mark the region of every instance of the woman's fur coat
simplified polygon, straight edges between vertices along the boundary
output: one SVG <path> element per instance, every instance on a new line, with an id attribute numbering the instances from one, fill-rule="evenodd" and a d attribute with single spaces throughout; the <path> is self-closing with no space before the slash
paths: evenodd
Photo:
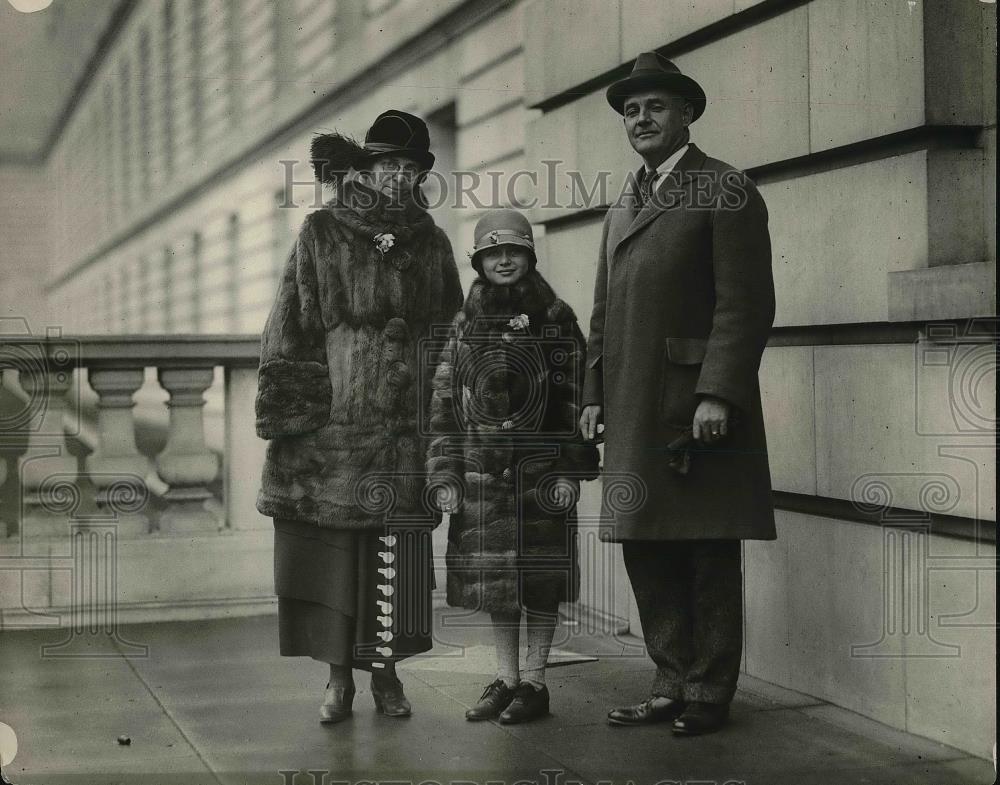
<path id="1" fill-rule="evenodd" d="M 257 507 L 265 515 L 311 522 L 319 526 L 338 529 L 374 529 L 384 527 L 386 515 L 418 516 L 423 510 L 425 443 L 418 428 L 419 411 L 430 403 L 430 382 L 437 359 L 425 344 L 435 324 L 446 328 L 462 301 L 461 285 L 448 238 L 416 201 L 390 203 L 386 196 L 355 181 L 346 181 L 332 201 L 306 219 L 284 269 L 277 296 L 262 335 L 256 414 L 256 434 L 269 441 Z M 395 244 L 383 254 L 376 246 L 375 234 L 392 233 Z"/>
<path id="2" fill-rule="evenodd" d="M 576 481 L 594 479 L 598 473 L 598 450 L 581 439 L 578 432 L 579 398 L 584 371 L 585 343 L 574 314 L 533 269 L 514 286 L 495 286 L 480 277 L 473 283 L 462 310 L 454 318 L 448 343 L 435 374 L 430 426 L 432 437 L 428 460 L 429 486 L 450 488 L 461 497 L 459 510 L 451 515 L 447 556 L 447 600 L 453 606 L 513 613 L 525 608 L 553 611 L 559 602 L 576 600 L 579 591 L 574 504 L 568 509 L 557 509 L 551 497 L 552 483 L 560 477 Z"/>

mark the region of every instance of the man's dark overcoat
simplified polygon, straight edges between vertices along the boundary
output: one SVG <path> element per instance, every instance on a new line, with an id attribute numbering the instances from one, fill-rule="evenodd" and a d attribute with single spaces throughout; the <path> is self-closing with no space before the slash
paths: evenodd
<path id="1" fill-rule="evenodd" d="M 757 373 L 774 315 L 775 306 L 766 205 L 745 173 L 706 155 L 692 143 L 673 171 L 659 181 L 653 198 L 639 210 L 633 188 L 608 212 L 604 224 L 588 345 L 587 373 L 583 403 L 602 404 L 606 430 L 603 516 L 615 522 L 609 540 L 735 539 L 774 539 L 775 533 L 768 460 Z M 680 475 L 667 465 L 672 453 L 667 447 L 690 425 L 701 396 L 715 396 L 731 403 L 738 418 L 728 437 L 710 447 L 695 445 L 688 475 Z"/>

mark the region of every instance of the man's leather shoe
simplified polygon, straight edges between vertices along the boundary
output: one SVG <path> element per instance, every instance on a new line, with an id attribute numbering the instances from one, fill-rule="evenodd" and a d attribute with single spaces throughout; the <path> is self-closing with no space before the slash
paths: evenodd
<path id="1" fill-rule="evenodd" d="M 376 710 L 385 716 L 394 717 L 409 717 L 412 712 L 411 704 L 405 696 L 401 682 L 397 679 L 388 680 L 372 677 L 371 690 Z"/>
<path id="2" fill-rule="evenodd" d="M 328 684 L 326 690 L 323 703 L 320 708 L 320 722 L 326 724 L 339 722 L 349 717 L 352 713 L 352 704 L 356 689 L 352 686 L 347 688 L 332 687 Z"/>
<path id="3" fill-rule="evenodd" d="M 549 714 L 549 693 L 544 684 L 539 690 L 526 682 L 522 682 L 515 690 L 513 700 L 499 716 L 499 723 L 504 724 L 523 723 Z"/>
<path id="4" fill-rule="evenodd" d="M 625 707 L 615 708 L 608 713 L 608 723 L 616 725 L 640 725 L 674 721 L 681 715 L 685 708 L 685 702 L 660 696 L 653 696 L 639 704 Z"/>
<path id="5" fill-rule="evenodd" d="M 673 723 L 672 732 L 677 735 L 700 735 L 715 732 L 725 725 L 729 712 L 729 703 L 720 704 L 700 702 L 690 702 L 685 710 Z"/>
<path id="6" fill-rule="evenodd" d="M 515 694 L 515 689 L 509 686 L 501 679 L 497 679 L 485 689 L 478 703 L 465 713 L 466 720 L 477 721 L 496 719 L 504 709 L 506 709 L 513 699 Z"/>

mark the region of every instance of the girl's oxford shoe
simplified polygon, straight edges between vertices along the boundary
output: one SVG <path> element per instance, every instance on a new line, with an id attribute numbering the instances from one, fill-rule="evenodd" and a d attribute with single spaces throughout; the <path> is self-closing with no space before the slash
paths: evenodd
<path id="1" fill-rule="evenodd" d="M 504 724 L 513 724 L 527 722 L 549 714 L 549 693 L 546 686 L 536 689 L 530 684 L 523 681 L 516 689 L 512 702 L 499 716 L 499 723 Z"/>
<path id="2" fill-rule="evenodd" d="M 467 711 L 465 715 L 467 720 L 478 721 L 495 719 L 506 709 L 514 698 L 515 689 L 510 687 L 501 679 L 497 679 L 485 689 L 478 703 Z"/>

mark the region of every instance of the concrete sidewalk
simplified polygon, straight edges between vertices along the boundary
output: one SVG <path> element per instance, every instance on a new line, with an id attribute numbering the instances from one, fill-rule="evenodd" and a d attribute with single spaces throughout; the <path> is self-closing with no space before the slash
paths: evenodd
<path id="1" fill-rule="evenodd" d="M 365 674 L 359 674 L 354 718 L 335 726 L 321 727 L 316 718 L 325 680 L 325 666 L 309 660 L 278 658 L 274 616 L 127 627 L 116 645 L 97 636 L 51 653 L 89 656 L 41 657 L 41 646 L 62 642 L 66 631 L 0 632 L 0 721 L 16 730 L 20 751 L 4 774 L 17 785 L 48 783 L 293 783 L 291 771 L 298 771 L 293 784 L 372 781 L 510 783 L 713 783 L 780 784 L 953 785 L 994 782 L 993 764 L 945 746 L 901 733 L 823 703 L 745 677 L 735 703 L 731 725 L 714 736 L 675 739 L 667 727 L 617 728 L 604 722 L 608 707 L 644 698 L 652 668 L 630 640 L 576 635 L 564 641 L 560 665 L 548 671 L 553 715 L 520 727 L 465 722 L 463 714 L 490 680 L 492 664 L 483 619 L 445 612 L 436 619 L 441 642 L 430 659 L 408 661 L 403 679 L 415 713 L 410 719 L 391 719 L 375 715 Z M 147 647 L 146 656 L 123 658 L 121 651 L 141 653 Z M 131 737 L 128 747 L 117 743 L 120 735 Z"/>

